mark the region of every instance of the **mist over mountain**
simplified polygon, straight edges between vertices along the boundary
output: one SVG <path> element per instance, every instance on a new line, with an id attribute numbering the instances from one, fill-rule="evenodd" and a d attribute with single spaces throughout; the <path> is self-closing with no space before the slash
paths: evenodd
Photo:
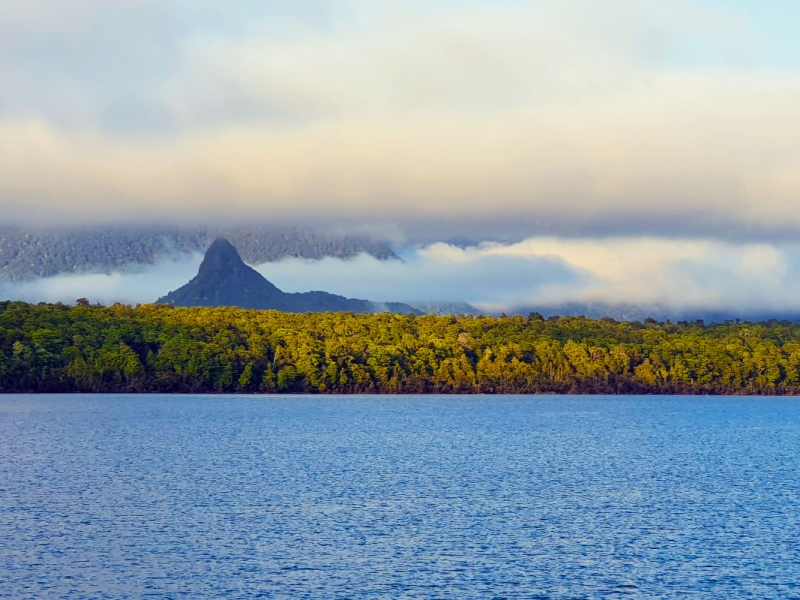
<path id="1" fill-rule="evenodd" d="M 123 227 L 66 229 L 27 229 L 12 227 L 0 228 L 0 277 L 12 281 L 24 281 L 39 277 L 50 277 L 62 274 L 124 272 L 154 264 L 159 260 L 172 255 L 204 252 L 216 237 L 224 237 L 236 245 L 244 259 L 251 264 L 261 264 L 289 257 L 315 259 L 330 257 L 349 259 L 365 253 L 381 260 L 398 259 L 397 255 L 387 245 L 362 236 L 327 236 L 305 228 L 282 228 L 265 226 L 189 228 L 167 227 Z"/>
<path id="2" fill-rule="evenodd" d="M 479 309 L 466 302 L 410 302 L 409 304 L 414 308 L 426 314 L 435 314 L 441 316 L 452 315 L 450 316 L 465 315 L 472 315 L 476 316 L 482 313 Z"/>
<path id="3" fill-rule="evenodd" d="M 406 304 L 389 302 L 374 302 L 358 299 L 351 299 L 321 291 L 297 293 L 284 293 L 254 269 L 245 264 L 234 246 L 225 238 L 218 238 L 209 247 L 195 277 L 187 284 L 159 299 L 156 303 L 187 307 L 203 306 L 208 307 L 227 306 L 263 310 L 276 310 L 299 313 L 306 312 L 382 312 L 423 314 Z"/>
<path id="4" fill-rule="evenodd" d="M 744 321 L 755 322 L 772 322 L 795 323 L 800 322 L 800 310 L 794 309 L 772 310 L 745 307 L 738 309 L 716 309 L 705 307 L 688 307 L 684 308 L 665 305 L 649 304 L 640 305 L 624 303 L 590 302 L 565 302 L 558 304 L 544 304 L 519 306 L 503 311 L 510 315 L 517 314 L 527 316 L 535 312 L 540 313 L 544 318 L 561 317 L 585 317 L 591 319 L 609 318 L 619 322 L 646 322 L 649 318 L 661 323 L 669 321 L 676 323 L 701 321 L 707 324 Z M 487 311 L 494 316 L 499 316 L 500 310 Z"/>

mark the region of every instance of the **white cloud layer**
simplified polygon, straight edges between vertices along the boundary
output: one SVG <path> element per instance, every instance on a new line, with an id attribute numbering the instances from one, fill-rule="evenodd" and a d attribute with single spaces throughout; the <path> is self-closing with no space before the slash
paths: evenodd
<path id="1" fill-rule="evenodd" d="M 712 2 L 623 0 L 453 1 L 222 2 L 173 0 L 129 2 L 30 0 L 0 12 L 0 206 L 8 219 L 67 220 L 257 218 L 403 225 L 410 236 L 417 223 L 447 222 L 477 233 L 489 221 L 532 229 L 543 220 L 587 228 L 621 218 L 635 235 L 638 223 L 669 223 L 672 235 L 700 225 L 769 231 L 800 227 L 800 71 L 788 60 L 773 62 L 776 48 L 747 11 Z"/>
<path id="2" fill-rule="evenodd" d="M 467 301 L 485 310 L 497 312 L 521 306 L 552 305 L 567 302 L 594 302 L 657 305 L 676 311 L 772 312 L 777 313 L 800 312 L 800 285 L 797 277 L 800 264 L 800 245 L 778 247 L 767 244 L 733 244 L 710 240 L 679 240 L 663 238 L 621 238 L 586 240 L 573 240 L 553 238 L 531 238 L 516 244 L 488 243 L 464 248 L 442 243 L 429 245 L 408 256 L 406 262 L 383 264 L 366 256 L 350 263 L 327 259 L 321 262 L 290 260 L 260 266 L 260 271 L 280 287 L 300 292 L 311 281 L 322 289 L 379 300 L 422 301 Z"/>
<path id="3" fill-rule="evenodd" d="M 708 240 L 681 240 L 662 238 L 565 239 L 537 237 L 513 244 L 487 243 L 463 248 L 440 242 L 402 252 L 404 261 L 379 261 L 365 254 L 351 261 L 329 258 L 320 261 L 289 259 L 257 266 L 258 271 L 287 293 L 318 290 L 377 301 L 426 302 L 468 302 L 488 312 L 511 311 L 520 307 L 552 306 L 567 302 L 596 302 L 664 307 L 665 312 L 781 315 L 800 312 L 800 245 L 737 244 Z M 195 255 L 164 262 L 141 272 L 129 274 L 60 276 L 22 284 L 6 284 L 0 287 L 0 297 L 12 299 L 73 302 L 78 296 L 106 304 L 118 301 L 127 303 L 150 302 L 187 282 L 195 273 L 202 257 Z"/>
<path id="4" fill-rule="evenodd" d="M 165 260 L 155 265 L 142 267 L 135 272 L 116 272 L 108 274 L 95 273 L 91 274 L 62 275 L 25 282 L 15 283 L 0 281 L 0 298 L 8 300 L 20 300 L 33 303 L 44 302 L 60 302 L 72 304 L 79 298 L 87 298 L 93 303 L 98 302 L 104 305 L 108 305 L 118 302 L 127 304 L 150 303 L 187 282 L 195 276 L 203 255 L 194 255 L 179 255 L 172 259 Z"/>
<path id="5" fill-rule="evenodd" d="M 532 238 L 516 244 L 506 245 L 491 243 L 461 249 L 447 244 L 434 244 L 421 251 L 427 257 L 470 264 L 494 257 L 524 258 L 530 260 L 548 259 L 565 265 L 583 276 L 574 285 L 549 287 L 522 300 L 515 298 L 509 302 L 556 303 L 566 301 L 600 301 L 614 303 L 660 304 L 678 309 L 697 307 L 732 310 L 742 306 L 749 309 L 782 310 L 800 308 L 797 294 L 800 288 L 796 281 L 796 267 L 800 258 L 800 245 L 777 247 L 767 244 L 732 244 L 709 240 L 691 240 L 647 238 L 614 238 L 598 240 L 568 240 L 553 238 Z"/>

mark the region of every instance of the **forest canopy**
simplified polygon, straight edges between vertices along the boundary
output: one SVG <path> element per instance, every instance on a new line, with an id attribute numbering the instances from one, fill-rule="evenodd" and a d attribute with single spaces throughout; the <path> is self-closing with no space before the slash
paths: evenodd
<path id="1" fill-rule="evenodd" d="M 7 392 L 85 392 L 396 393 L 671 393 L 800 394 L 800 326 L 787 322 L 706 324 L 700 323 L 621 322 L 573 317 L 543 319 L 540 314 L 496 318 L 487 316 L 423 316 L 387 314 L 313 313 L 298 314 L 230 308 L 175 308 L 169 305 L 114 306 L 0 302 L 0 390 Z"/>

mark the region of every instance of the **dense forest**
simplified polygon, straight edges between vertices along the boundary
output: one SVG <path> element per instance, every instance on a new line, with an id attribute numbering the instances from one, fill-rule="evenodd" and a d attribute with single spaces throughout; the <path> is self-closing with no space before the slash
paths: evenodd
<path id="1" fill-rule="evenodd" d="M 99 227 L 76 229 L 61 228 L 43 229 L 0 228 L 0 278 L 15 281 L 73 273 L 108 273 L 151 264 L 166 257 L 183 253 L 204 252 L 216 237 L 225 237 L 235 244 L 244 260 L 251 264 L 258 264 L 294 257 L 313 259 L 328 257 L 347 259 L 366 253 L 382 260 L 397 259 L 397 255 L 386 245 L 361 236 L 325 236 L 305 228 L 285 228 L 253 225 L 246 227 L 178 228 L 148 227 Z"/>
<path id="2" fill-rule="evenodd" d="M 800 326 L 786 322 L 705 324 L 701 323 L 622 322 L 571 317 L 543 319 L 541 315 L 502 317 L 469 316 L 449 317 L 380 314 L 318 313 L 297 314 L 229 308 L 174 308 L 169 305 L 99 307 L 82 301 L 78 306 L 0 302 L 0 387 L 2 391 L 243 392 L 369 393 L 669 393 L 800 394 Z"/>

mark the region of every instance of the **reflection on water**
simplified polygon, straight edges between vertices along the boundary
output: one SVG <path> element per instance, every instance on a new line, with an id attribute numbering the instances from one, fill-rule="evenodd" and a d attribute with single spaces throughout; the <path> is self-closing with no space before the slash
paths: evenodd
<path id="1" fill-rule="evenodd" d="M 630 397 L 202 397 L 148 396 L 0 396 L 0 597 L 35 597 L 430 598 L 800 598 L 800 401 L 790 399 Z"/>

